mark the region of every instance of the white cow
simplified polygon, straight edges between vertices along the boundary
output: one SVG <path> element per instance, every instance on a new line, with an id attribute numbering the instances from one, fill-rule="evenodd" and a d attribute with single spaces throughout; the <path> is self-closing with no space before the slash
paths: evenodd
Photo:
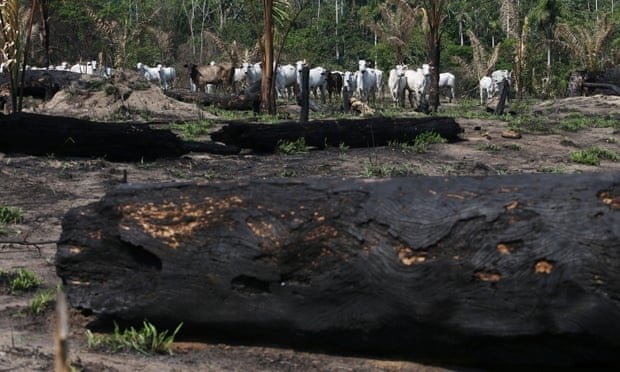
<path id="1" fill-rule="evenodd" d="M 388 88 L 392 98 L 395 103 L 399 106 L 404 106 L 404 97 L 403 95 L 406 83 L 404 75 L 405 75 L 405 69 L 406 69 L 404 65 L 396 65 L 396 67 L 390 70 L 388 80 Z"/>
<path id="2" fill-rule="evenodd" d="M 137 69 L 138 71 L 146 80 L 151 81 L 159 81 L 159 69 L 156 67 L 150 67 L 140 62 L 138 63 L 137 64 Z"/>
<path id="3" fill-rule="evenodd" d="M 275 72 L 276 76 L 276 80 L 275 84 L 277 93 L 279 96 L 290 100 L 293 95 L 297 93 L 299 89 L 298 85 L 297 76 L 297 68 L 291 64 L 284 65 L 278 65 Z"/>
<path id="4" fill-rule="evenodd" d="M 76 73 L 87 74 L 91 75 L 95 73 L 96 69 L 97 61 L 94 60 L 86 62 L 86 64 L 80 63 L 74 64 L 74 65 L 70 67 L 70 71 Z"/>
<path id="5" fill-rule="evenodd" d="M 327 71 L 325 68 L 318 66 L 320 67 L 315 67 L 309 70 L 309 79 L 308 83 L 309 87 L 309 91 L 312 91 L 315 99 L 318 99 L 318 95 L 317 90 L 321 92 L 321 100 L 324 104 L 326 99 L 327 77 Z M 305 61 L 297 61 L 296 65 L 297 75 L 297 83 L 300 88 L 302 86 L 301 81 L 301 75 L 303 67 L 306 63 Z"/>
<path id="6" fill-rule="evenodd" d="M 156 68 L 158 69 L 160 85 L 163 90 L 167 90 L 169 87 L 173 87 L 176 76 L 176 71 L 174 67 L 165 67 L 159 63 Z"/>
<path id="7" fill-rule="evenodd" d="M 246 77 L 248 85 L 250 86 L 262 79 L 262 62 L 252 64 L 245 62 L 242 65 L 242 69 Z"/>
<path id="8" fill-rule="evenodd" d="M 414 107 L 412 97 L 415 97 L 416 102 L 417 106 L 420 106 L 422 102 L 422 99 L 426 93 L 430 78 L 430 67 L 428 64 L 424 64 L 421 68 L 417 68 L 416 70 L 410 69 L 405 69 L 405 88 L 409 93 L 409 100 L 411 107 Z"/>
<path id="9" fill-rule="evenodd" d="M 452 73 L 448 72 L 444 72 L 446 73 L 440 73 L 439 78 L 439 89 L 444 88 L 448 88 L 450 89 L 449 100 L 450 104 L 455 97 L 455 77 Z"/>
<path id="10" fill-rule="evenodd" d="M 375 102 L 376 100 L 376 93 L 379 86 L 377 70 L 373 68 L 368 67 L 368 64 L 366 60 L 359 60 L 358 62 L 357 83 L 357 94 L 362 101 L 368 101 L 372 96 L 372 101 Z"/>
<path id="11" fill-rule="evenodd" d="M 484 105 L 487 99 L 491 98 L 495 93 L 495 85 L 493 82 L 492 78 L 487 76 L 483 76 L 485 77 L 482 77 L 479 83 L 480 93 L 480 99 L 481 105 Z"/>

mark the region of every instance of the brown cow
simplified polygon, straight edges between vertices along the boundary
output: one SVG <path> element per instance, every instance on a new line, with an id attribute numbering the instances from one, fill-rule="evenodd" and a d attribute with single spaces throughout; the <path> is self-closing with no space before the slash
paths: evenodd
<path id="1" fill-rule="evenodd" d="M 234 71 L 232 64 L 228 63 L 205 65 L 198 65 L 191 63 L 183 65 L 188 69 L 190 80 L 193 85 L 191 90 L 199 90 L 204 92 L 208 84 L 214 85 L 216 90 L 219 86 L 225 89 L 232 86 L 233 83 Z"/>

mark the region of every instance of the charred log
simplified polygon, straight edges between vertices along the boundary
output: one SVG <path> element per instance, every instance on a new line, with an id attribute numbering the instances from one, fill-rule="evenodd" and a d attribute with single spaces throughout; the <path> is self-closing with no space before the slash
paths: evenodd
<path id="1" fill-rule="evenodd" d="M 168 96 L 179 101 L 199 104 L 203 106 L 213 106 L 229 110 L 256 110 L 257 101 L 260 106 L 260 96 L 255 94 L 244 95 L 224 94 L 210 94 L 197 91 L 192 91 L 185 89 L 172 89 L 163 92 Z"/>
<path id="2" fill-rule="evenodd" d="M 304 137 L 306 145 L 321 149 L 327 146 L 337 147 L 343 144 L 353 148 L 362 148 L 387 145 L 391 141 L 412 141 L 422 132 L 434 132 L 450 142 L 458 141 L 463 130 L 453 118 L 441 117 L 397 118 L 375 117 L 366 119 L 316 120 L 307 123 L 291 122 L 283 122 L 277 125 L 229 121 L 219 130 L 211 134 L 211 138 L 232 146 L 251 149 L 262 152 L 274 152 L 277 148 L 278 144 L 281 140 L 294 141 Z"/>
<path id="3" fill-rule="evenodd" d="M 186 323 L 185 329 L 194 329 L 235 342 L 249 339 L 299 346 L 316 346 L 331 352 L 353 351 L 435 362 L 498 368 L 524 366 L 557 366 L 620 367 L 620 214 L 620 175 L 602 174 L 543 175 L 529 174 L 491 177 L 415 177 L 373 181 L 366 179 L 289 179 L 255 181 L 241 184 L 230 183 L 146 185 L 125 185 L 107 194 L 100 202 L 72 209 L 65 216 L 55 264 L 71 305 L 105 318 L 149 320 L 163 324 Z"/>
<path id="4" fill-rule="evenodd" d="M 21 153 L 39 156 L 54 155 L 58 156 L 103 157 L 112 161 L 124 161 L 153 160 L 157 158 L 177 157 L 191 151 L 224 154 L 232 154 L 240 152 L 237 148 L 214 143 L 185 142 L 168 129 L 153 129 L 149 123 L 103 123 L 73 118 L 24 113 L 15 113 L 8 116 L 0 116 L 0 151 L 10 153 Z"/>

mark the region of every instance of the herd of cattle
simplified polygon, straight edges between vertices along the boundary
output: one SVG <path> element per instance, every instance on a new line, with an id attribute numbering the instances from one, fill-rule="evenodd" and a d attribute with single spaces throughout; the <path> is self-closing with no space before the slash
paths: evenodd
<path id="1" fill-rule="evenodd" d="M 389 71 L 386 87 L 383 71 L 372 67 L 367 60 L 359 60 L 356 71 L 331 71 L 319 66 L 310 69 L 305 61 L 298 61 L 294 64 L 277 65 L 274 70 L 276 91 L 280 99 L 292 100 L 300 91 L 302 72 L 305 66 L 308 70 L 308 88 L 316 100 L 333 102 L 334 97 L 340 100 L 344 97 L 355 97 L 364 102 L 376 103 L 377 97 L 384 99 L 386 88 L 392 101 L 400 107 L 404 107 L 406 96 L 412 108 L 418 107 L 427 94 L 430 83 L 430 67 L 427 63 L 417 68 L 410 68 L 406 65 L 397 65 Z M 240 66 L 234 66 L 230 63 L 211 63 L 207 65 L 185 64 L 189 78 L 189 90 L 214 94 L 219 91 L 232 91 L 236 93 L 245 87 L 257 86 L 262 78 L 262 63 L 244 63 Z M 174 88 L 177 73 L 174 67 L 159 65 L 151 67 L 139 62 L 136 69 L 146 80 L 157 83 L 164 90 Z M 512 75 L 508 70 L 498 70 L 482 78 L 479 83 L 481 105 L 500 91 L 500 84 L 505 81 L 510 87 Z M 114 69 L 97 66 L 97 60 L 71 65 L 65 62 L 57 66 L 51 66 L 47 68 L 85 74 L 97 74 L 108 77 L 114 75 Z M 439 88 L 447 90 L 450 103 L 455 98 L 456 80 L 455 75 L 447 71 L 439 74 Z M 0 66 L 1 72 L 5 66 Z"/>

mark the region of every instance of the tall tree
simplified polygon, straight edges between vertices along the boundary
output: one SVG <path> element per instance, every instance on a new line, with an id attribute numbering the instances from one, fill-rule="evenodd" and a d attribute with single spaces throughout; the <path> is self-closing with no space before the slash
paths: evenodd
<path id="1" fill-rule="evenodd" d="M 572 55 L 580 60 L 582 67 L 591 71 L 595 71 L 603 67 L 606 62 L 605 53 L 615 31 L 615 24 L 609 21 L 608 16 L 603 16 L 597 18 L 594 22 L 587 25 L 578 25 L 566 23 L 560 23 L 555 30 L 555 35 L 560 44 L 572 53 Z"/>
<path id="2" fill-rule="evenodd" d="M 422 0 L 423 5 L 422 9 L 424 16 L 424 28 L 428 45 L 428 52 L 431 78 L 431 82 L 429 92 L 429 100 L 430 108 L 433 112 L 437 111 L 439 104 L 439 81 L 440 61 L 441 39 L 441 33 L 440 29 L 447 16 L 446 11 L 446 6 L 449 0 Z"/>
<path id="3" fill-rule="evenodd" d="M 273 78 L 274 66 L 274 43 L 273 45 L 274 35 L 273 10 L 274 9 L 273 0 L 263 0 L 263 10 L 264 32 L 263 38 L 264 42 L 263 67 L 263 73 L 261 85 L 261 108 L 271 114 L 275 114 L 276 110 Z"/>
<path id="4" fill-rule="evenodd" d="M 416 20 L 418 15 L 417 10 L 407 2 L 400 0 L 389 0 L 379 6 L 381 19 L 377 22 L 373 21 L 369 22 L 368 26 L 382 39 L 389 45 L 393 46 L 395 50 L 396 63 L 401 65 L 404 61 L 403 50 L 410 38 L 413 30 L 416 25 Z"/>
<path id="5" fill-rule="evenodd" d="M 558 20 L 561 16 L 563 12 L 562 1 L 558 0 L 540 0 L 530 13 L 528 18 L 531 19 L 531 23 L 543 32 L 547 58 L 546 67 L 546 80 L 549 84 L 552 75 L 551 70 L 551 48 L 553 43 L 554 31 Z"/>

